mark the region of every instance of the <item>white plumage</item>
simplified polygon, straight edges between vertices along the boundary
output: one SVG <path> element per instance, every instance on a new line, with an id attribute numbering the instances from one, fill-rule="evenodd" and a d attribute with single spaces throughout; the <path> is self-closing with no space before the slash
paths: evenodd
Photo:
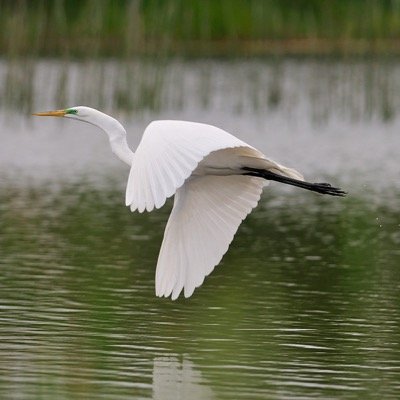
<path id="1" fill-rule="evenodd" d="M 206 176 L 192 177 L 176 192 L 174 206 L 167 224 L 158 260 L 156 272 L 156 295 L 168 297 L 172 292 L 172 299 L 176 299 L 184 288 L 184 297 L 191 296 L 195 288 L 201 285 L 207 275 L 211 273 L 227 250 L 241 222 L 246 216 L 258 203 L 264 183 L 260 178 L 241 176 Z"/>
<path id="2" fill-rule="evenodd" d="M 175 194 L 174 206 L 166 227 L 156 269 L 156 295 L 168 297 L 172 294 L 172 299 L 176 299 L 183 289 L 185 298 L 191 296 L 195 288 L 201 285 L 207 275 L 211 273 L 226 252 L 241 222 L 258 203 L 263 187 L 268 181 L 260 178 L 241 175 L 241 168 L 245 165 L 254 167 L 274 169 L 286 175 L 302 178 L 300 174 L 265 158 L 263 154 L 249 145 L 223 130 L 206 124 L 182 121 L 155 121 L 148 126 L 134 155 L 126 191 L 126 204 L 134 211 L 151 211 L 164 205 L 167 198 Z"/>
<path id="3" fill-rule="evenodd" d="M 141 141 L 135 153 L 129 176 L 126 193 L 126 205 L 130 206 L 132 211 L 152 211 L 154 207 L 159 208 L 165 203 L 166 199 L 173 195 L 176 191 L 194 171 L 201 160 L 211 152 L 222 149 L 248 145 L 221 129 L 205 124 L 181 121 L 154 121 L 146 128 Z"/>
<path id="4" fill-rule="evenodd" d="M 123 161 L 131 166 L 126 192 L 126 204 L 133 211 L 151 211 L 164 205 L 167 199 L 175 194 L 174 205 L 166 227 L 156 269 L 156 295 L 177 298 L 183 290 L 185 297 L 190 297 L 195 289 L 203 283 L 205 277 L 210 274 L 226 252 L 241 222 L 258 203 L 264 186 L 271 179 L 321 193 L 342 197 L 344 192 L 325 183 L 317 184 L 306 182 L 300 173 L 268 159 L 258 150 L 221 129 L 205 124 L 181 121 L 155 121 L 148 126 L 135 153 L 130 150 L 127 144 L 125 130 L 117 120 L 97 110 L 83 106 L 35 114 L 42 116 L 68 117 L 90 123 L 104 130 L 108 135 L 112 151 Z"/>

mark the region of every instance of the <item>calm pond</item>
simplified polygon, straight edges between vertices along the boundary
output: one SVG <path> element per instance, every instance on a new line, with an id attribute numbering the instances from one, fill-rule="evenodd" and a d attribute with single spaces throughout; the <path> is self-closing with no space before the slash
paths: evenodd
<path id="1" fill-rule="evenodd" d="M 400 106 L 400 61 L 272 60 L 171 61 L 164 64 L 103 62 L 92 63 L 28 62 L 0 62 L 0 398 L 11 399 L 346 399 L 371 398 L 398 399 L 400 391 Z M 311 181 L 328 181 L 349 191 L 348 198 L 331 198 L 272 183 L 265 191 L 259 205 L 243 223 L 222 262 L 190 299 L 158 299 L 154 293 L 154 275 L 158 252 L 172 201 L 158 211 L 143 214 L 131 213 L 124 205 L 124 191 L 129 169 L 111 154 L 105 135 L 89 125 L 58 119 L 35 119 L 29 113 L 83 104 L 112 113 L 125 125 L 132 148 L 136 146 L 146 125 L 153 119 L 185 119 L 214 124 L 228 130 L 280 162 L 299 170 Z"/>

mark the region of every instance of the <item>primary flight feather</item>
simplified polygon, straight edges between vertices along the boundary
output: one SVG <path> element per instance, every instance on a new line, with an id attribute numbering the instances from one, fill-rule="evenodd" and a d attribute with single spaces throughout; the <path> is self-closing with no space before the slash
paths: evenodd
<path id="1" fill-rule="evenodd" d="M 264 186 L 271 180 L 334 196 L 344 196 L 345 192 L 326 183 L 307 183 L 300 173 L 267 158 L 258 150 L 225 131 L 214 126 L 193 122 L 169 120 L 165 121 L 155 121 L 149 124 L 135 153 L 128 147 L 125 129 L 115 118 L 89 107 L 77 106 L 72 108 L 33 114 L 40 116 L 66 117 L 90 123 L 104 130 L 108 135 L 112 151 L 123 161 L 131 166 L 126 192 L 126 204 L 133 211 L 151 211 L 164 205 L 167 199 L 175 194 L 174 205 L 165 230 L 156 268 L 156 295 L 177 299 L 183 289 L 185 297 L 190 297 L 195 289 L 203 283 L 204 279 L 219 263 L 226 252 L 241 222 L 258 203 Z"/>

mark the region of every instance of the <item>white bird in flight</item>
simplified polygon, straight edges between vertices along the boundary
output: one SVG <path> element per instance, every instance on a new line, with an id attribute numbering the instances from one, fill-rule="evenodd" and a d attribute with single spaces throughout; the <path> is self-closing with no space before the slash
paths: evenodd
<path id="1" fill-rule="evenodd" d="M 175 195 L 173 208 L 166 226 L 156 268 L 156 295 L 177 299 L 183 289 L 186 298 L 191 296 L 196 289 L 221 261 L 242 221 L 258 203 L 264 186 L 270 181 L 277 181 L 319 193 L 335 196 L 345 196 L 345 192 L 326 183 L 307 183 L 300 173 L 275 162 L 250 145 L 221 129 L 207 124 L 173 120 L 154 121 L 149 124 L 135 153 L 128 147 L 125 128 L 116 119 L 95 109 L 83 105 L 62 110 L 34 113 L 38 116 L 64 117 L 90 123 L 105 131 L 108 136 L 112 151 L 124 162 L 131 167 L 126 192 L 126 204 L 133 211 L 151 211 L 164 205 L 167 198 Z"/>

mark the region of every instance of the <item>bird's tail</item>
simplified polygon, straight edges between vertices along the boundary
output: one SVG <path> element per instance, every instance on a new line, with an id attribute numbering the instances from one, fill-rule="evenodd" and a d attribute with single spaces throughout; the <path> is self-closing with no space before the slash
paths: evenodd
<path id="1" fill-rule="evenodd" d="M 247 167 L 242 167 L 245 175 L 260 177 L 267 180 L 271 180 L 298 187 L 308 190 L 323 194 L 342 197 L 346 195 L 346 192 L 339 188 L 333 186 L 328 183 L 312 183 L 308 182 L 298 179 L 287 176 L 284 176 L 267 170 L 251 168 Z"/>

